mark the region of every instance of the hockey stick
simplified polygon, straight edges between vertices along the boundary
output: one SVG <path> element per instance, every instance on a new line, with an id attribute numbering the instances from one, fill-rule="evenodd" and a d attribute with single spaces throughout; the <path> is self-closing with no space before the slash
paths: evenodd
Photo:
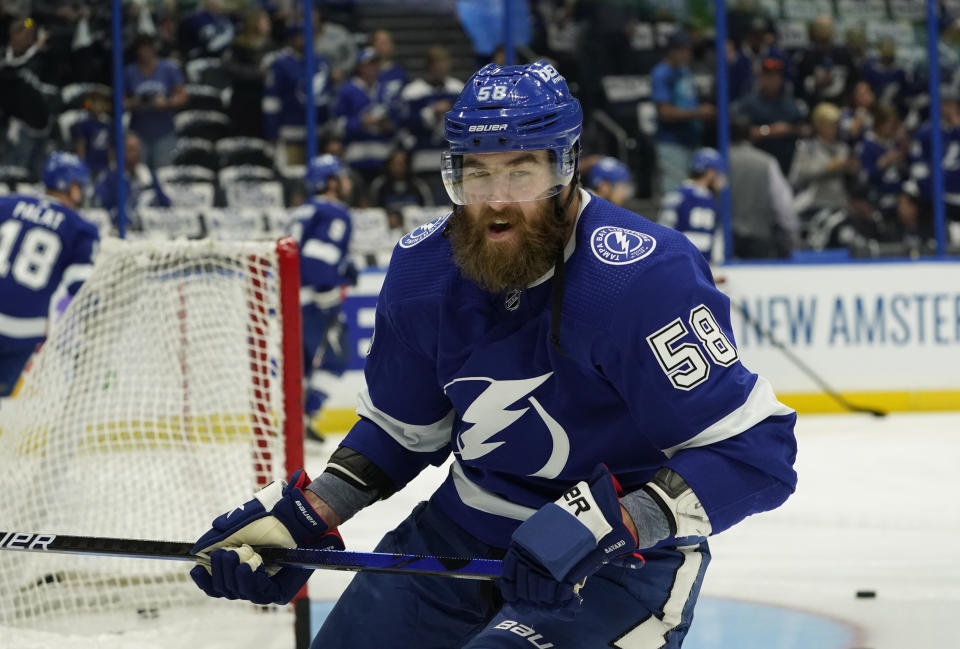
<path id="1" fill-rule="evenodd" d="M 887 413 L 881 410 L 853 404 L 833 389 L 812 369 L 802 361 L 784 344 L 775 337 L 771 331 L 764 329 L 758 321 L 750 315 L 746 308 L 735 300 L 729 300 L 733 306 L 741 315 L 746 323 L 752 327 L 760 338 L 765 338 L 780 351 L 829 396 L 843 408 L 852 412 L 868 413 L 877 417 L 884 417 Z"/>
<path id="2" fill-rule="evenodd" d="M 266 563 L 314 569 L 412 574 L 476 580 L 494 580 L 500 577 L 501 560 L 481 559 L 309 549 L 295 549 L 262 547 L 255 549 Z M 191 553 L 192 543 L 103 537 L 93 537 L 0 531 L 0 550 L 9 550 L 189 561 L 196 561 L 199 557 Z"/>

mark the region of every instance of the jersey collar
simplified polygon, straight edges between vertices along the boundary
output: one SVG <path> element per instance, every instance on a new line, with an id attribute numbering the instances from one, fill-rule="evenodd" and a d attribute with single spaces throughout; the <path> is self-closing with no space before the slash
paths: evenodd
<path id="1" fill-rule="evenodd" d="M 577 236 L 577 228 L 580 217 L 584 209 L 591 199 L 591 194 L 581 187 L 578 189 L 580 197 L 580 203 L 571 235 L 564 248 L 564 260 L 568 261 L 575 249 Z M 553 276 L 555 268 L 551 267 L 546 273 L 527 286 L 527 288 L 532 288 L 545 282 Z"/>

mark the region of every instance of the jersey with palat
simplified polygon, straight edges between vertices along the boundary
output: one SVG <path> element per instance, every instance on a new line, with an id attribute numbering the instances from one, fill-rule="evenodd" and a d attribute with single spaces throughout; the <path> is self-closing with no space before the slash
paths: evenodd
<path id="1" fill-rule="evenodd" d="M 711 257 L 715 239 L 717 206 L 715 197 L 706 189 L 689 181 L 685 181 L 680 187 L 664 196 L 661 205 L 659 223 L 683 233 L 709 261 Z"/>
<path id="2" fill-rule="evenodd" d="M 349 280 L 346 276 L 350 241 L 352 234 L 352 221 L 347 207 L 341 202 L 317 197 L 295 209 L 292 214 L 291 235 L 297 240 L 300 247 L 300 264 L 301 286 L 319 293 L 338 289 Z"/>
<path id="3" fill-rule="evenodd" d="M 404 235 L 395 250 L 376 309 L 375 330 L 365 368 L 367 388 L 359 397 L 359 420 L 342 443 L 371 459 L 400 487 L 431 463 L 439 465 L 453 452 L 450 474 L 431 498 L 452 520 L 484 542 L 504 548 L 518 524 L 579 480 L 587 479 L 596 464 L 605 462 L 628 492 L 640 488 L 663 465 L 683 476 L 702 502 L 716 533 L 753 513 L 777 507 L 794 488 L 794 412 L 777 401 L 768 382 L 745 368 L 739 360 L 729 318 L 729 299 L 715 288 L 707 262 L 684 236 L 581 191 L 581 201 L 586 201 L 567 249 L 559 353 L 550 340 L 552 273 L 519 294 L 487 294 L 463 276 L 451 258 L 450 240 L 441 235 L 449 214 Z"/>
<path id="4" fill-rule="evenodd" d="M 41 198 L 14 195 L 0 197 L 0 347 L 30 347 L 41 341 L 46 334 L 48 313 L 63 299 L 74 294 L 92 270 L 92 261 L 99 237 L 96 227 L 72 210 L 58 203 Z"/>

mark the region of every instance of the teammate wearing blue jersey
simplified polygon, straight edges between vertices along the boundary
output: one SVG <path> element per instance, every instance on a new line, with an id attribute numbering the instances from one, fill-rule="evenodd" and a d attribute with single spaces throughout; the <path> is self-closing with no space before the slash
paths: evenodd
<path id="1" fill-rule="evenodd" d="M 587 174 L 587 188 L 594 194 L 619 206 L 632 197 L 634 189 L 629 169 L 616 158 L 607 156 L 599 159 L 591 166 Z"/>
<path id="2" fill-rule="evenodd" d="M 207 557 L 191 571 L 199 586 L 211 595 L 274 602 L 290 598 L 311 573 L 289 568 L 268 572 L 244 542 L 343 548 L 335 528 L 361 508 L 398 490 L 426 467 L 452 458 L 449 476 L 434 494 L 380 541 L 377 551 L 467 557 L 503 557 L 503 575 L 496 585 L 461 580 L 361 573 L 349 585 L 312 642 L 315 649 L 427 647 L 482 649 L 574 649 L 679 647 L 688 628 L 710 554 L 706 539 L 755 513 L 779 506 L 795 488 L 795 412 L 778 402 L 768 382 L 742 366 L 731 332 L 728 298 L 715 289 L 707 263 L 685 237 L 579 189 L 578 164 L 582 111 L 556 69 L 542 61 L 525 66 L 486 66 L 472 77 L 445 119 L 448 147 L 441 169 L 454 211 L 405 235 L 396 247 L 378 303 L 375 333 L 365 368 L 367 385 L 357 405 L 360 419 L 313 483 L 300 471 L 290 485 L 275 484 L 229 515 L 221 516 L 193 548 Z"/>
<path id="3" fill-rule="evenodd" d="M 349 177 L 337 156 L 326 154 L 314 158 L 308 165 L 305 178 L 308 194 L 314 197 L 292 213 L 291 234 L 298 242 L 301 253 L 301 288 L 300 293 L 304 357 L 304 373 L 307 389 L 304 404 L 308 434 L 322 441 L 322 434 L 314 425 L 334 381 L 345 371 L 348 360 L 344 321 L 341 311 L 344 286 L 355 281 L 355 270 L 347 257 L 352 231 L 352 220 L 343 199 L 351 190 Z"/>
<path id="4" fill-rule="evenodd" d="M 42 172 L 47 194 L 44 198 L 14 195 L 0 197 L 0 397 L 9 395 L 34 349 L 46 337 L 49 315 L 63 310 L 92 269 L 92 260 L 99 237 L 96 227 L 79 216 L 74 210 L 82 202 L 89 179 L 89 170 L 75 154 L 55 152 L 48 157 Z"/>
<path id="5" fill-rule="evenodd" d="M 711 261 L 717 239 L 717 217 L 718 209 L 716 196 L 722 188 L 725 181 L 725 166 L 722 158 L 717 150 L 710 148 L 702 148 L 695 152 L 691 164 L 690 177 L 675 190 L 665 195 L 661 202 L 659 223 L 683 233 L 704 256 L 707 261 Z"/>

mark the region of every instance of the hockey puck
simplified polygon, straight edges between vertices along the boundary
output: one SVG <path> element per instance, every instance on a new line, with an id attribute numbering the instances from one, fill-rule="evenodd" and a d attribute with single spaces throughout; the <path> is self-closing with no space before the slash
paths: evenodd
<path id="1" fill-rule="evenodd" d="M 859 598 L 869 599 L 870 598 L 876 598 L 876 591 L 872 590 L 857 590 L 856 593 L 856 597 Z"/>

